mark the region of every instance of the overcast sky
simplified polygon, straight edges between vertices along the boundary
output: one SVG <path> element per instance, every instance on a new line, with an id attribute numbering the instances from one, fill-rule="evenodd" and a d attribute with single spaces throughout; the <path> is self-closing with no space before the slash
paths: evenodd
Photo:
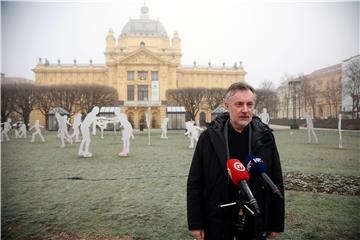
<path id="1" fill-rule="evenodd" d="M 307 74 L 317 69 L 336 64 L 359 53 L 360 2 L 258 2 L 227 0 L 206 1 L 192 0 L 171 1 L 165 0 L 149 0 L 145 2 L 149 9 L 150 19 L 159 19 L 171 39 L 175 30 L 179 32 L 183 56 L 181 65 L 191 65 L 195 59 L 198 65 L 207 65 L 209 61 L 215 66 L 221 66 L 224 61 L 227 66 L 233 66 L 234 62 L 242 61 L 245 69 L 248 73 L 244 79 L 257 88 L 264 80 L 270 80 L 279 85 L 284 74 L 295 75 L 302 73 Z M 116 39 L 129 18 L 139 18 L 143 0 L 120 0 L 116 1 L 88 2 L 83 1 L 50 3 L 42 2 L 1 2 L 2 58 L 1 71 L 10 77 L 23 77 L 34 80 L 35 76 L 31 69 L 35 67 L 39 57 L 46 58 L 52 63 L 56 63 L 58 58 L 63 63 L 72 63 L 74 58 L 79 63 L 89 63 L 89 59 L 93 59 L 94 63 L 104 64 L 105 38 L 109 29 L 113 29 Z"/>

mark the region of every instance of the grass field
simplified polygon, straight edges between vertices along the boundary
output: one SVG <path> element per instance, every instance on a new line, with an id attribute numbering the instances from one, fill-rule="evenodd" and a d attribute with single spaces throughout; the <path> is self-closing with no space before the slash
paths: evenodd
<path id="1" fill-rule="evenodd" d="M 131 144 L 131 156 L 122 158 L 117 155 L 121 149 L 121 137 L 107 133 L 104 140 L 97 136 L 92 137 L 91 152 L 95 154 L 93 158 L 78 158 L 77 153 L 79 144 L 68 145 L 62 150 L 54 132 L 45 133 L 46 143 L 29 144 L 29 139 L 14 139 L 10 142 L 3 142 L 1 147 L 2 171 L 1 219 L 2 239 L 53 239 L 65 233 L 73 233 L 84 238 L 88 236 L 105 237 L 130 236 L 134 239 L 163 239 L 180 240 L 193 239 L 188 235 L 186 219 L 186 181 L 193 150 L 187 148 L 188 143 L 181 130 L 168 133 L 169 140 L 161 140 L 159 132 L 152 133 L 151 146 L 147 146 L 148 140 L 146 132 L 137 132 Z M 278 239 L 360 239 L 360 196 L 354 196 L 286 191 L 286 232 Z M 315 174 L 320 173 L 354 176 L 359 176 L 359 168 L 360 136 L 359 132 L 343 132 L 344 149 L 337 149 L 337 135 L 335 131 L 317 131 L 319 142 L 316 146 L 305 143 L 307 139 L 305 130 L 295 130 L 291 136 L 289 130 L 276 130 L 275 133 L 284 171 L 298 171 Z"/>

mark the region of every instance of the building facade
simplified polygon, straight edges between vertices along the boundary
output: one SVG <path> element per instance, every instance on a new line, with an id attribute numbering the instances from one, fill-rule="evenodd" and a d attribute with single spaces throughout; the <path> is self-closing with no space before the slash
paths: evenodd
<path id="1" fill-rule="evenodd" d="M 170 39 L 163 25 L 157 20 L 150 19 L 148 6 L 142 6 L 139 19 L 129 19 L 116 40 L 113 30 L 109 30 L 106 40 L 105 49 L 105 64 L 93 64 L 91 60 L 88 64 L 78 64 L 75 59 L 72 64 L 62 64 L 59 59 L 56 64 L 50 64 L 46 59 L 44 63 L 41 59 L 33 70 L 35 74 L 35 82 L 40 85 L 63 84 L 101 84 L 113 87 L 118 91 L 119 105 L 124 113 L 133 120 L 134 127 L 138 128 L 145 112 L 150 108 L 153 127 L 159 127 L 162 121 L 167 115 L 167 99 L 166 94 L 167 90 L 187 87 L 226 88 L 234 82 L 244 81 L 246 73 L 241 63 L 232 67 L 220 66 L 211 66 L 210 62 L 205 66 L 197 66 L 195 61 L 192 66 L 185 66 L 181 65 L 182 52 L 181 47 L 181 39 L 176 31 Z M 211 111 L 203 106 L 197 117 L 205 115 L 206 121 L 211 121 Z M 34 113 L 31 118 L 43 119 L 44 116 Z"/>
<path id="2" fill-rule="evenodd" d="M 280 102 L 279 109 L 278 118 L 291 119 L 295 117 L 299 119 L 303 118 L 305 112 L 307 112 L 314 118 L 326 119 L 331 118 L 337 118 L 337 117 L 341 110 L 341 104 L 342 100 L 341 96 L 342 86 L 341 82 L 342 80 L 342 68 L 341 64 L 336 64 L 315 71 L 309 74 L 296 77 L 284 81 L 277 90 L 277 94 Z"/>

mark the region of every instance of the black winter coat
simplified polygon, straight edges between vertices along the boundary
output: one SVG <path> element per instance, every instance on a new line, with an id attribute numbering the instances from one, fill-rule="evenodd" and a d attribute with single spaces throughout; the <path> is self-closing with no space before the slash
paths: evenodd
<path id="1" fill-rule="evenodd" d="M 189 173 L 187 184 L 187 202 L 188 224 L 189 230 L 205 229 L 205 239 L 222 240 L 232 239 L 231 230 L 231 217 L 233 208 L 219 208 L 218 205 L 229 203 L 228 195 L 229 187 L 229 179 L 226 167 L 227 155 L 227 150 L 224 131 L 226 123 L 229 118 L 229 114 L 225 112 L 208 125 L 206 130 L 201 134 L 194 153 Z M 257 219 L 255 226 L 256 232 L 260 234 L 267 231 L 279 232 L 283 232 L 284 228 L 284 200 L 275 195 L 271 191 L 260 178 L 250 178 L 249 186 L 260 207 L 261 214 Z M 251 153 L 261 158 L 266 164 L 268 168 L 268 174 L 273 181 L 278 187 L 284 196 L 284 191 L 281 167 L 279 156 L 272 131 L 267 125 L 263 124 L 259 118 L 254 116 L 251 122 Z"/>

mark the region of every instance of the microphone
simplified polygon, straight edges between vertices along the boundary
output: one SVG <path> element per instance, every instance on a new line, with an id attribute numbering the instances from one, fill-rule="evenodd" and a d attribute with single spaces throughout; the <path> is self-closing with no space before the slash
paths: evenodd
<path id="1" fill-rule="evenodd" d="M 250 204 L 253 208 L 254 209 L 256 214 L 260 214 L 260 210 L 258 204 L 251 191 L 246 181 L 248 181 L 250 177 L 249 174 L 244 166 L 239 160 L 235 159 L 229 159 L 227 162 L 227 167 L 228 173 L 230 177 L 234 184 L 242 190 L 246 195 L 248 199 Z"/>
<path id="2" fill-rule="evenodd" d="M 244 163 L 248 172 L 249 172 L 251 176 L 261 176 L 264 181 L 269 185 L 273 192 L 273 193 L 277 194 L 280 198 L 284 198 L 282 194 L 278 188 L 266 173 L 267 171 L 267 167 L 265 163 L 263 162 L 261 158 L 255 156 L 250 154 L 245 158 Z"/>

